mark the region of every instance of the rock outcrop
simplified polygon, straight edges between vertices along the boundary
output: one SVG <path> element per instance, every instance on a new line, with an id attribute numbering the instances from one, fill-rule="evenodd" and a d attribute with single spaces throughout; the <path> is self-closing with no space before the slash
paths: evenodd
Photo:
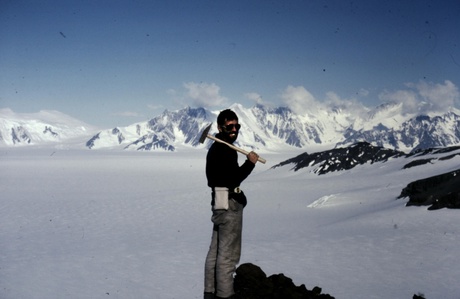
<path id="1" fill-rule="evenodd" d="M 246 299 L 314 299 L 334 299 L 334 297 L 326 294 L 321 294 L 322 289 L 318 287 L 314 287 L 313 290 L 307 290 L 306 285 L 296 286 L 291 279 L 283 274 L 272 275 L 268 277 L 260 267 L 250 263 L 246 263 L 239 266 L 236 271 L 234 286 L 237 298 Z"/>
<path id="2" fill-rule="evenodd" d="M 443 208 L 451 208 L 456 209 L 460 208 L 460 169 L 454 171 L 420 180 L 412 182 L 405 187 L 398 198 L 410 197 L 407 206 L 429 206 L 428 210 L 435 210 Z"/>

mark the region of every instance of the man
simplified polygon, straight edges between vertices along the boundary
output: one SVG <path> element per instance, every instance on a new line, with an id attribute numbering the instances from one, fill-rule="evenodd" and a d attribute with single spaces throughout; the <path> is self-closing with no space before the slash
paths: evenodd
<path id="1" fill-rule="evenodd" d="M 246 198 L 239 188 L 240 184 L 253 170 L 258 159 L 258 155 L 254 152 L 250 152 L 247 156 L 247 160 L 239 167 L 237 152 L 226 145 L 215 141 L 208 151 L 206 165 L 206 174 L 208 182 L 208 186 L 212 188 L 212 214 L 213 230 L 211 244 L 205 261 L 205 284 L 204 299 L 221 298 L 230 298 L 234 295 L 233 282 L 233 276 L 241 254 L 241 242 L 243 209 L 246 204 Z M 237 139 L 240 127 L 237 116 L 232 110 L 228 109 L 221 112 L 217 119 L 219 133 L 215 136 L 231 144 Z"/>

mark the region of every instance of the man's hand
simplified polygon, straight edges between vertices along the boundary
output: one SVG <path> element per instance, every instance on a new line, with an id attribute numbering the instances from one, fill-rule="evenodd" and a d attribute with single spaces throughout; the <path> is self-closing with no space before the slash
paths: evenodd
<path id="1" fill-rule="evenodd" d="M 255 163 L 257 162 L 259 157 L 258 154 L 252 151 L 247 155 L 248 160 L 252 162 L 253 164 L 257 164 Z"/>

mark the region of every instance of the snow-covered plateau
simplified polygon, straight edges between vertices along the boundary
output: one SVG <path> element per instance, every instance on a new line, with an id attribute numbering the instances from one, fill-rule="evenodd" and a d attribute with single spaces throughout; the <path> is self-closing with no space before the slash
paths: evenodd
<path id="1" fill-rule="evenodd" d="M 186 149 L 173 152 L 72 149 L 52 147 L 2 147 L 0 153 L 0 299 L 65 298 L 202 298 L 204 261 L 212 231 L 210 197 L 204 173 L 206 149 Z M 401 168 L 415 157 L 393 158 L 385 162 L 360 165 L 349 170 L 317 175 L 308 167 L 293 172 L 290 164 L 272 169 L 274 165 L 303 152 L 294 151 L 281 153 L 263 153 L 268 163 L 258 164 L 252 175 L 241 185 L 249 200 L 244 217 L 242 263 L 250 262 L 260 266 L 268 275 L 282 273 L 310 289 L 316 286 L 338 299 L 381 298 L 409 299 L 415 294 L 422 294 L 428 299 L 460 299 L 458 252 L 460 245 L 460 219 L 458 210 L 446 209 L 430 211 L 425 207 L 406 207 L 407 199 L 397 199 L 403 188 L 412 181 L 458 169 L 460 156 L 406 169 Z"/>

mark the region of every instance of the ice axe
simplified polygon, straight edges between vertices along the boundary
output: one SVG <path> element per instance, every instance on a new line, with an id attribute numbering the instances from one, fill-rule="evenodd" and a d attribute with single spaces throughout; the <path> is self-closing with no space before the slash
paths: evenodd
<path id="1" fill-rule="evenodd" d="M 247 155 L 250 153 L 249 152 L 242 149 L 231 144 L 213 136 L 209 134 L 210 128 L 211 130 L 212 123 L 207 127 L 205 128 L 199 140 L 200 143 L 204 143 L 207 137 L 208 138 L 220 143 L 224 144 L 237 151 L 245 155 Z M 266 162 L 266 160 L 260 157 L 258 157 L 258 161 L 265 164 Z"/>

